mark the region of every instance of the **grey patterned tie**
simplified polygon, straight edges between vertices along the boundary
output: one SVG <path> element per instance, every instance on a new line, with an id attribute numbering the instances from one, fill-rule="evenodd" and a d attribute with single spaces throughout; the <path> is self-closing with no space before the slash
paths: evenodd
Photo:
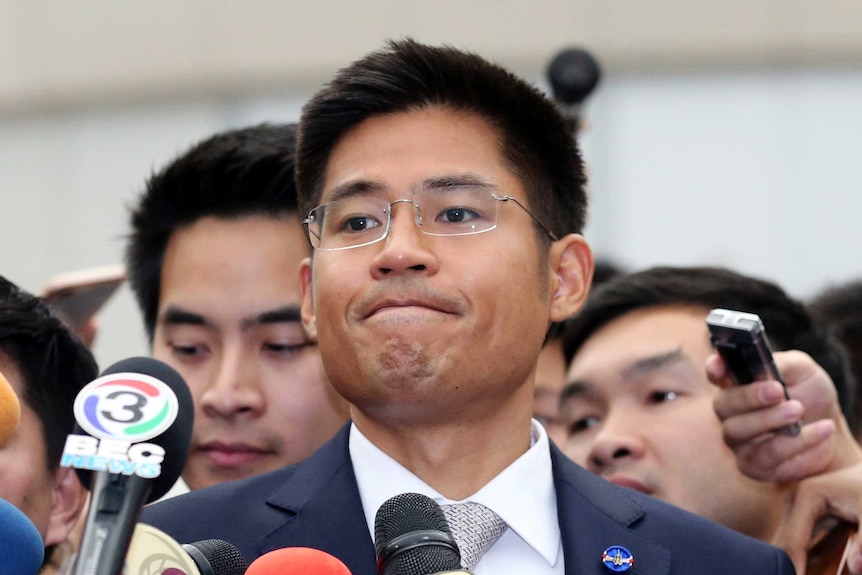
<path id="1" fill-rule="evenodd" d="M 508 526 L 496 513 L 481 504 L 468 502 L 457 504 L 445 504 L 441 505 L 454 537 L 460 549 L 463 569 L 472 570 L 486 552 L 504 533 Z"/>

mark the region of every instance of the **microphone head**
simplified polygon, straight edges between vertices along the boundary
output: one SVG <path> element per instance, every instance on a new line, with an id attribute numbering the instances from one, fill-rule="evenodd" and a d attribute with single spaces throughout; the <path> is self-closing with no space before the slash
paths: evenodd
<path id="1" fill-rule="evenodd" d="M 208 539 L 187 544 L 183 544 L 182 548 L 191 556 L 202 575 L 242 575 L 246 573 L 247 565 L 243 556 L 233 544 L 220 539 Z"/>
<path id="2" fill-rule="evenodd" d="M 151 480 L 151 489 L 146 503 L 153 502 L 166 494 L 180 477 L 188 457 L 194 420 L 193 401 L 188 387 L 181 375 L 169 365 L 155 359 L 146 357 L 136 357 L 122 360 L 106 368 L 99 378 L 84 388 L 76 400 L 76 424 L 74 434 L 97 435 L 89 432 L 93 425 L 99 425 L 92 421 L 98 413 L 106 413 L 97 407 L 99 398 L 90 395 L 84 399 L 94 404 L 87 408 L 88 415 L 82 419 L 78 412 L 78 401 L 87 393 L 92 385 L 108 376 L 126 376 L 122 382 L 140 386 L 143 391 L 134 401 L 122 396 L 121 410 L 125 419 L 113 418 L 125 424 L 129 414 L 140 415 L 142 409 L 146 409 L 151 397 L 159 398 L 158 382 L 168 387 L 176 398 L 175 412 L 169 401 L 148 421 L 138 425 L 135 429 L 160 422 L 169 424 L 156 435 L 146 438 L 146 442 L 160 446 L 165 452 L 159 475 Z M 78 475 L 85 487 L 90 488 L 91 471 L 77 469 Z M 166 421 L 172 416 L 176 416 L 172 423 Z M 85 421 L 90 429 L 82 427 Z M 155 430 L 162 429 L 156 425 Z M 123 425 L 128 430 L 129 425 Z"/>
<path id="3" fill-rule="evenodd" d="M 547 76 L 552 88 L 554 99 L 563 104 L 569 106 L 581 104 L 594 89 L 601 79 L 601 70 L 598 63 L 590 52 L 582 48 L 572 47 L 563 50 L 556 55 L 549 64 L 547 71 Z"/>
<path id="4" fill-rule="evenodd" d="M 453 537 L 444 513 L 438 504 L 428 497 L 417 493 L 404 493 L 393 497 L 382 504 L 375 517 L 375 547 L 378 559 L 378 572 L 382 575 L 416 575 L 461 570 L 460 551 Z"/>
<path id="5" fill-rule="evenodd" d="M 269 552 L 255 559 L 248 567 L 245 575 L 351 575 L 351 572 L 344 563 L 337 558 L 321 550 L 303 547 L 288 547 Z"/>
<path id="6" fill-rule="evenodd" d="M 0 447 L 6 444 L 17 428 L 20 420 L 21 412 L 20 402 L 17 395 L 2 373 L 0 373 Z"/>
<path id="7" fill-rule="evenodd" d="M 44 557 L 44 544 L 41 536 L 36 527 L 22 511 L 7 501 L 0 499 L 0 550 L 0 573 L 22 575 L 36 575 L 40 570 Z"/>

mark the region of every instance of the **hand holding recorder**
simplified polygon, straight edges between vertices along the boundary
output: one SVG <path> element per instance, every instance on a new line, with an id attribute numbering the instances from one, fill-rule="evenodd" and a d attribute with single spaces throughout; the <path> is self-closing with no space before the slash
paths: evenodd
<path id="1" fill-rule="evenodd" d="M 707 377 L 721 388 L 714 401 L 715 410 L 722 423 L 724 439 L 735 453 L 741 471 L 754 478 L 781 482 L 799 480 L 824 471 L 836 469 L 862 461 L 862 451 L 853 438 L 842 415 L 834 385 L 824 370 L 807 354 L 797 351 L 777 352 L 773 359 L 764 327 L 757 315 L 719 309 L 710 312 L 706 321 L 718 353 L 707 360 Z"/>

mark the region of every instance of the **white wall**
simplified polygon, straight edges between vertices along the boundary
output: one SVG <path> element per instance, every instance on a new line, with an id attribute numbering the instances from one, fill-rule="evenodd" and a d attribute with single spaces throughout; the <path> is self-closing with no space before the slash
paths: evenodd
<path id="1" fill-rule="evenodd" d="M 857 134 L 862 126 L 862 68 L 808 69 L 608 75 L 586 109 L 591 125 L 582 142 L 591 169 L 592 207 L 587 235 L 597 252 L 632 268 L 661 263 L 682 264 L 719 263 L 777 280 L 797 296 L 808 296 L 826 283 L 862 275 L 862 264 L 855 257 L 860 241 L 862 163 L 857 158 Z M 0 273 L 37 293 L 48 278 L 62 271 L 121 262 L 128 206 L 142 186 L 144 178 L 190 144 L 218 130 L 261 121 L 295 119 L 305 95 L 297 91 L 253 95 L 231 100 L 201 99 L 171 104 L 148 104 L 0 119 Z M 139 316 L 127 288 L 111 299 L 101 316 L 102 330 L 95 350 L 101 365 L 147 351 Z M 541 83 L 542 70 L 536 69 L 529 80 Z"/>

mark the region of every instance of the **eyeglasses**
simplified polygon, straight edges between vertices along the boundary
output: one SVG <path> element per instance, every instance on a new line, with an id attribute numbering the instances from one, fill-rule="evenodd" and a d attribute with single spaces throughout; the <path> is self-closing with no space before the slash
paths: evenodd
<path id="1" fill-rule="evenodd" d="M 399 199 L 389 202 L 382 198 L 367 196 L 353 196 L 325 203 L 313 209 L 303 222 L 312 248 L 329 251 L 342 250 L 365 246 L 385 239 L 390 231 L 393 205 L 400 203 L 410 203 L 415 211 L 415 223 L 423 234 L 434 236 L 458 236 L 479 234 L 493 230 L 498 226 L 500 202 L 513 202 L 526 212 L 554 242 L 559 239 L 518 200 L 510 196 L 499 196 L 483 188 L 471 187 L 448 187 L 444 188 L 422 188 L 413 194 L 413 199 Z"/>

